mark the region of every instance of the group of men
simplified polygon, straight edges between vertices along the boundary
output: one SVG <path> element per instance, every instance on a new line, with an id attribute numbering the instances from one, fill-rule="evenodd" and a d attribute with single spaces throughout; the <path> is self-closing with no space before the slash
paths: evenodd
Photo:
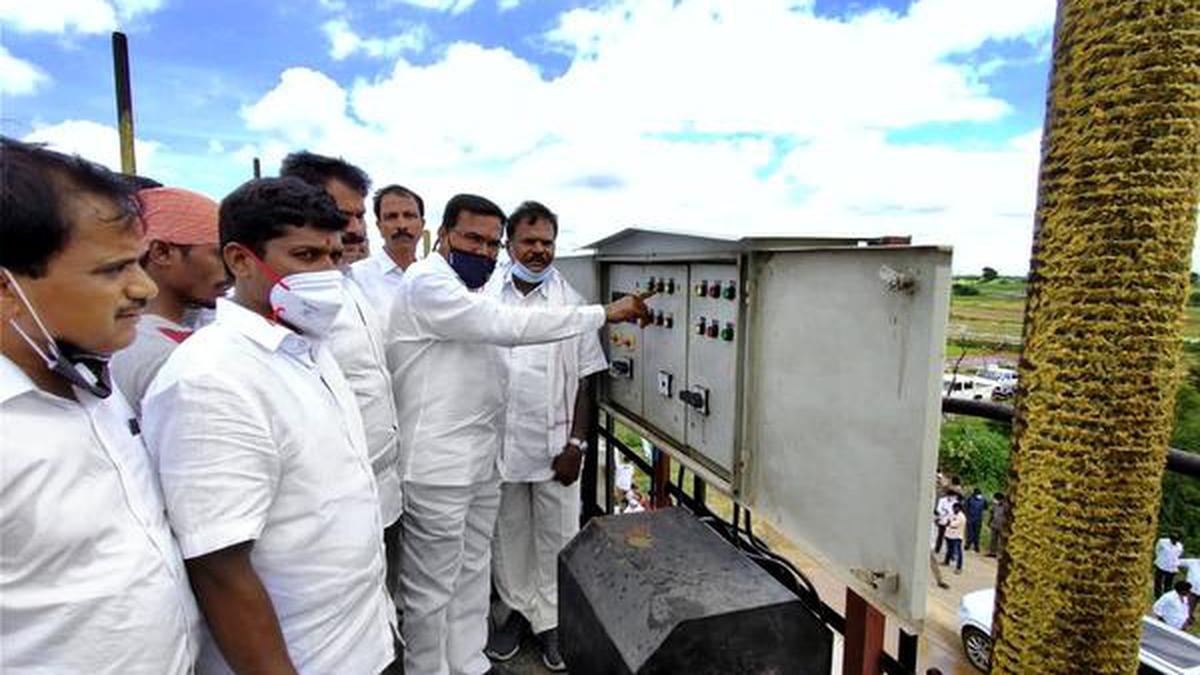
<path id="1" fill-rule="evenodd" d="M 938 496 L 934 510 L 934 529 L 931 539 L 930 567 L 939 587 L 948 588 L 948 584 L 943 580 L 936 556 L 944 550 L 944 557 L 940 562 L 940 566 L 955 565 L 955 572 L 961 574 L 964 562 L 964 551 L 972 550 L 979 554 L 984 516 L 990 505 L 989 523 L 990 537 L 987 557 L 996 557 L 1002 548 L 1008 508 L 1004 495 L 998 492 L 994 494 L 990 503 L 979 488 L 974 488 L 969 496 L 964 499 L 962 487 L 956 478 L 947 479 L 939 473 Z"/>
<path id="2" fill-rule="evenodd" d="M 460 193 L 446 204 L 433 252 L 418 260 L 425 204 L 415 191 L 393 184 L 376 191 L 372 204 L 384 249 L 368 255 L 364 214 L 371 181 L 344 160 L 301 152 L 285 159 L 279 177 L 249 180 L 219 202 L 174 186 L 136 190 L 129 181 L 85 160 L 0 137 L 0 173 L 4 180 L 0 221 L 0 506 L 0 665 L 6 673 L 201 673 L 478 675 L 497 672 L 532 632 L 548 668 L 564 669 L 557 642 L 556 554 L 579 526 L 578 485 L 590 409 L 588 376 L 606 368 L 596 333 L 605 322 L 646 321 L 645 298 L 632 295 L 606 306 L 587 306 L 553 266 L 558 218 L 542 204 L 527 201 L 509 216 L 488 198 Z M 488 623 L 492 584 L 510 616 L 497 626 Z M 495 269 L 499 251 L 506 245 L 511 264 Z"/>

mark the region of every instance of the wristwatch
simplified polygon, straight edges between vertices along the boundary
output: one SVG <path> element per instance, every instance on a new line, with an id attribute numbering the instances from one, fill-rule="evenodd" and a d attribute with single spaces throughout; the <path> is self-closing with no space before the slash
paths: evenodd
<path id="1" fill-rule="evenodd" d="M 575 447 L 582 451 L 586 451 L 588 447 L 587 441 L 582 440 L 578 438 L 573 437 L 568 440 L 568 445 Z"/>

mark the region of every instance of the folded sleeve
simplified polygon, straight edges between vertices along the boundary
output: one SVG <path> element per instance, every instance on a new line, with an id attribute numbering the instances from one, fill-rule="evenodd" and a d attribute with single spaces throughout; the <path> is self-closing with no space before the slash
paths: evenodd
<path id="1" fill-rule="evenodd" d="M 154 392 L 144 403 L 143 430 L 147 444 L 158 459 L 160 477 L 170 523 L 186 560 L 260 537 L 279 482 L 281 464 L 266 412 L 232 382 L 204 375 L 179 380 Z"/>

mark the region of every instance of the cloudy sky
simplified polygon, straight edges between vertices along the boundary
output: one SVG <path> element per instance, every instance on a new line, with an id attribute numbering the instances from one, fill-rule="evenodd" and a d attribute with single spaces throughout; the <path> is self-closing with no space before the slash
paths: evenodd
<path id="1" fill-rule="evenodd" d="M 123 29 L 130 38 L 140 173 L 220 197 L 249 176 L 254 156 L 272 173 L 285 153 L 300 148 L 341 155 L 370 171 L 376 185 L 399 181 L 423 193 L 434 224 L 446 199 L 460 191 L 481 192 L 510 210 L 524 199 L 539 199 L 561 214 L 564 246 L 577 246 L 631 224 L 725 234 L 912 234 L 919 242 L 954 245 L 956 272 L 976 272 L 986 264 L 1012 274 L 1027 270 L 1054 0 L 596 0 L 589 2 L 503 0 L 0 0 L 0 134 L 49 142 L 114 166 L 118 166 L 109 31 Z"/>

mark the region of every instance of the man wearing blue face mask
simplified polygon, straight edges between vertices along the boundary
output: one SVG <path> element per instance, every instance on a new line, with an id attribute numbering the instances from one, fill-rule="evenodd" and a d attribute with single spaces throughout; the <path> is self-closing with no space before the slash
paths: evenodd
<path id="1" fill-rule="evenodd" d="M 0 136 L 0 423 L 0 670 L 7 674 L 187 675 L 193 669 L 200 619 L 132 409 L 107 378 L 107 356 L 133 342 L 138 319 L 157 288 L 138 263 L 145 250 L 138 204 L 127 182 L 98 165 Z"/>
<path id="2" fill-rule="evenodd" d="M 177 348 L 149 388 L 143 402 L 143 424 L 149 446 L 158 454 L 160 475 L 171 525 L 178 537 L 193 588 L 212 637 L 201 647 L 200 673 L 381 673 L 392 665 L 395 614 L 384 588 L 383 524 L 362 421 L 354 396 L 324 341 L 344 302 L 343 276 L 338 268 L 346 219 L 325 191 L 294 178 L 249 180 L 221 203 L 219 222 L 223 259 L 235 279 L 233 299 L 218 301 L 216 319 Z"/>
<path id="3" fill-rule="evenodd" d="M 511 611 L 507 620 L 491 633 L 486 654 L 502 662 L 516 655 L 529 628 L 537 636 L 544 665 L 553 672 L 566 670 L 557 645 L 557 554 L 579 530 L 580 490 L 576 483 L 581 467 L 591 406 L 585 378 L 608 367 L 595 330 L 561 342 L 515 347 L 505 352 L 509 383 L 504 440 L 500 460 L 501 498 L 493 551 L 493 579 L 500 598 Z M 548 307 L 582 305 L 582 298 L 553 267 L 558 226 L 557 216 L 539 202 L 524 202 L 510 215 L 505 235 L 511 264 L 488 282 L 487 293 L 514 307 Z"/>
<path id="4" fill-rule="evenodd" d="M 410 451 L 404 469 L 404 502 L 400 593 L 404 612 L 405 668 L 407 675 L 476 675 L 502 671 L 485 657 L 489 592 L 490 546 L 500 499 L 500 479 L 497 469 L 508 389 L 503 347 L 559 341 L 598 330 L 606 321 L 645 321 L 649 314 L 642 297 L 630 296 L 608 306 L 544 307 L 525 308 L 506 305 L 480 291 L 492 273 L 500 245 L 505 215 L 495 203 L 476 195 L 456 195 L 445 206 L 436 253 L 412 264 L 406 271 L 391 312 L 387 341 L 400 422 L 400 446 Z"/>

